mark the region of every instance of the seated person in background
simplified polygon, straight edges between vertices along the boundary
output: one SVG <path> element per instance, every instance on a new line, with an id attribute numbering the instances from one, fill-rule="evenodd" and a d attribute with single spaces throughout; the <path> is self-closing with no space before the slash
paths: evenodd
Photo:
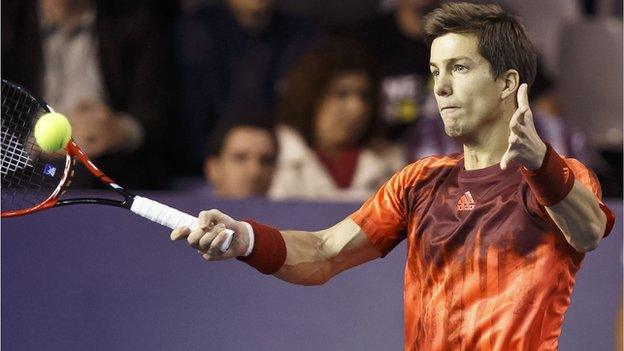
<path id="1" fill-rule="evenodd" d="M 203 141 L 206 137 L 206 131 L 210 131 L 222 116 L 226 107 L 240 101 L 267 106 L 275 104 L 275 93 L 278 83 L 304 49 L 314 32 L 305 20 L 277 11 L 274 0 L 221 0 L 180 18 L 177 23 L 176 42 L 179 59 L 180 79 L 180 132 L 189 136 L 178 144 L 190 160 L 180 172 L 199 175 L 201 168 Z"/>
<path id="2" fill-rule="evenodd" d="M 327 36 L 318 41 L 310 50 L 304 54 L 287 79 L 284 94 L 279 103 L 277 112 L 280 124 L 277 130 L 280 149 L 277 171 L 269 196 L 274 199 L 292 198 L 354 201 L 367 198 L 396 171 L 406 164 L 403 149 L 377 139 L 374 133 L 379 132 L 379 122 L 376 116 L 377 79 L 376 66 L 369 53 L 354 41 L 342 36 Z"/>
<path id="3" fill-rule="evenodd" d="M 274 175 L 278 146 L 274 128 L 271 124 L 266 123 L 262 112 L 254 112 L 250 109 L 249 112 L 230 113 L 213 131 L 208 140 L 207 152 L 204 163 L 204 176 L 206 181 L 212 185 L 212 191 L 216 196 L 224 198 L 235 198 L 264 197 L 269 189 Z"/>
<path id="4" fill-rule="evenodd" d="M 2 51 L 3 77 L 24 86 L 34 94 L 41 97 L 57 111 L 66 115 L 73 126 L 73 137 L 89 156 L 113 179 L 130 188 L 160 188 L 166 184 L 165 162 L 161 157 L 168 110 L 169 84 L 167 70 L 171 66 L 165 41 L 166 37 L 150 14 L 154 13 L 142 2 L 79 0 L 15 0 L 3 2 L 2 23 Z M 79 167 L 72 185 L 87 188 L 101 184 Z"/>
<path id="5" fill-rule="evenodd" d="M 425 41 L 423 24 L 425 15 L 439 5 L 440 0 L 399 0 L 391 2 L 391 11 L 376 15 L 371 18 L 364 19 L 344 28 L 348 33 L 352 33 L 369 49 L 374 53 L 379 60 L 381 77 L 379 90 L 380 116 L 388 127 L 385 137 L 391 140 L 404 142 L 407 148 L 406 153 L 409 162 L 431 155 L 443 155 L 461 151 L 461 144 L 447 137 L 433 97 L 431 75 L 429 71 L 429 49 Z"/>

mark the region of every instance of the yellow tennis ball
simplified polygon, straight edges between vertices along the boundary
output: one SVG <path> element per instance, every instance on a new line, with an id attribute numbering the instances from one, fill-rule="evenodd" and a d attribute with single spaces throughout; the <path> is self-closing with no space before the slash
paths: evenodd
<path id="1" fill-rule="evenodd" d="M 34 133 L 35 140 L 42 150 L 49 152 L 54 152 L 66 146 L 71 136 L 71 126 L 67 118 L 61 114 L 53 112 L 51 113 L 46 113 L 39 118 L 35 126 Z"/>

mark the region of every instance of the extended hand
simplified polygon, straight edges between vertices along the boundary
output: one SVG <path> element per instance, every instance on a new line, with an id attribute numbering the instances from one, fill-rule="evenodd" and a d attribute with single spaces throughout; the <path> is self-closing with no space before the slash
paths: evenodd
<path id="1" fill-rule="evenodd" d="M 213 209 L 212 210 L 202 211 L 198 217 L 198 227 L 191 231 L 188 227 L 182 227 L 174 229 L 170 236 L 171 240 L 176 241 L 186 238 L 189 245 L 197 250 L 201 254 L 203 258 L 210 261 L 227 259 L 240 256 L 246 252 L 249 245 L 249 237 L 247 231 L 247 227 L 243 222 L 237 221 L 225 214 L 217 210 Z M 233 238 L 229 249 L 224 253 L 218 249 L 226 239 L 225 228 L 234 230 Z"/>
<path id="2" fill-rule="evenodd" d="M 509 163 L 513 160 L 519 163 L 529 170 L 534 170 L 540 168 L 547 150 L 546 146 L 537 133 L 534 123 L 532 113 L 529 106 L 527 93 L 528 85 L 524 82 L 518 89 L 517 96 L 518 108 L 513 115 L 510 121 L 510 135 L 508 141 L 508 147 L 500 162 L 501 169 L 506 169 Z"/>

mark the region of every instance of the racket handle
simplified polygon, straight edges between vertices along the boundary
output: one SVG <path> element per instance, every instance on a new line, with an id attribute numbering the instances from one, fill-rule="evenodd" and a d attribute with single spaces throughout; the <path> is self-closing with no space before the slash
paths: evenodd
<path id="1" fill-rule="evenodd" d="M 130 210 L 136 214 L 167 227 L 173 229 L 184 226 L 190 228 L 191 230 L 197 227 L 197 218 L 176 209 L 147 198 L 139 196 L 135 196 Z M 232 240 L 234 232 L 230 229 L 226 229 L 227 238 L 226 239 L 219 248 L 221 252 L 225 252 L 228 250 Z"/>

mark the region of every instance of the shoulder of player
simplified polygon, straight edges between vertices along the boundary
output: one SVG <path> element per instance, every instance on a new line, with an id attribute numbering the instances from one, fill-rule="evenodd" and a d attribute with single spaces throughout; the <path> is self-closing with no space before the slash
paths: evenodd
<path id="1" fill-rule="evenodd" d="M 441 155 L 433 155 L 415 161 L 407 165 L 401 172 L 407 175 L 411 178 L 416 178 L 421 179 L 428 178 L 433 175 L 446 169 L 450 169 L 456 166 L 461 160 L 463 156 L 459 153 L 440 156 Z"/>
<path id="2" fill-rule="evenodd" d="M 444 168 L 451 168 L 458 164 L 458 162 L 463 159 L 463 155 L 459 153 L 454 153 L 447 155 L 434 155 L 425 157 L 415 161 L 411 163 L 408 167 L 427 168 L 431 169 Z"/>

